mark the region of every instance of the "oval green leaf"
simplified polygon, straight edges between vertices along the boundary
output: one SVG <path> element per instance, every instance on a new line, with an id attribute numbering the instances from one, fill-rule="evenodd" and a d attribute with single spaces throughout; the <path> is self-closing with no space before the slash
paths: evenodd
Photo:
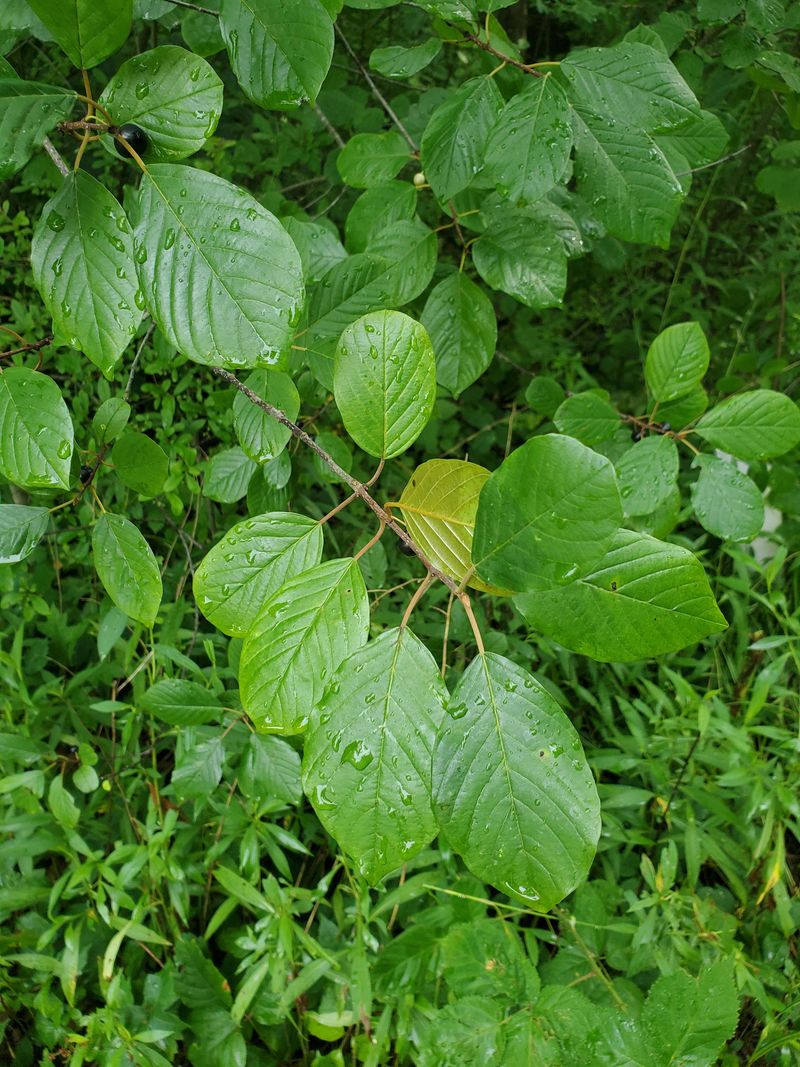
<path id="1" fill-rule="evenodd" d="M 497 340 L 497 324 L 493 305 L 484 292 L 464 272 L 456 271 L 435 286 L 429 295 L 421 316 L 421 322 L 429 334 L 435 353 L 437 382 L 456 397 L 484 372 L 493 359 Z"/>
<path id="2" fill-rule="evenodd" d="M 63 88 L 35 82 L 27 82 L 17 78 L 12 73 L 4 74 L 0 69 L 0 179 L 6 179 L 18 171 L 29 160 L 33 153 L 42 143 L 46 135 L 61 121 L 68 117 L 76 101 L 75 93 Z"/>
<path id="3" fill-rule="evenodd" d="M 162 598 L 162 583 L 158 564 L 149 545 L 137 527 L 123 516 L 105 513 L 98 518 L 92 532 L 92 544 L 95 568 L 104 588 L 115 605 L 129 617 L 151 628 L 154 624 Z"/>
<path id="4" fill-rule="evenodd" d="M 24 488 L 69 488 L 70 461 L 73 449 L 73 428 L 69 413 L 58 386 L 49 376 L 26 368 L 11 366 L 0 372 L 0 472 L 11 482 Z"/>
<path id="5" fill-rule="evenodd" d="M 233 404 L 234 428 L 241 447 L 252 460 L 261 465 L 270 462 L 283 451 L 291 436 L 291 431 L 261 409 L 244 394 L 237 390 Z M 280 410 L 291 420 L 295 421 L 300 409 L 300 397 L 292 379 L 280 371 L 259 369 L 247 376 L 246 385 L 261 398 Z"/>
<path id="6" fill-rule="evenodd" d="M 800 410 L 796 402 L 787 395 L 766 389 L 759 389 L 731 397 L 714 407 L 701 418 L 696 427 L 696 433 L 713 446 L 728 452 L 741 459 L 750 461 L 767 459 L 784 454 L 800 442 Z"/>
<path id="7" fill-rule="evenodd" d="M 10 504 L 0 504 L 0 564 L 11 564 L 21 561 L 29 555 L 43 537 L 49 523 L 50 513 L 47 508 Z"/>

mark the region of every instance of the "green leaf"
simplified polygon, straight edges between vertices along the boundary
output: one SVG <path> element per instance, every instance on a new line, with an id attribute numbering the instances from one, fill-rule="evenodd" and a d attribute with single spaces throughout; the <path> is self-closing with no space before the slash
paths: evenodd
<path id="1" fill-rule="evenodd" d="M 29 556 L 46 532 L 49 521 L 50 513 L 47 508 L 10 504 L 0 504 L 0 564 L 10 564 L 18 562 Z"/>
<path id="2" fill-rule="evenodd" d="M 546 912 L 584 880 L 592 861 L 600 832 L 600 807 L 596 788 L 575 729 L 555 701 L 531 674 L 498 654 L 489 653 L 475 659 L 466 670 L 448 704 L 448 715 L 438 733 L 433 761 L 435 806 L 442 831 L 473 873 L 486 882 Z"/>
<path id="3" fill-rule="evenodd" d="M 486 148 L 486 167 L 499 192 L 515 202 L 531 202 L 539 199 L 563 179 L 568 167 L 573 138 L 569 117 L 569 105 L 565 92 L 552 74 L 534 80 L 524 91 L 511 98 L 504 108 L 491 132 Z"/>
<path id="4" fill-rule="evenodd" d="M 609 551 L 599 565 L 573 583 L 518 596 L 514 603 L 532 627 L 571 650 L 601 661 L 629 662 L 675 651 L 723 629 L 727 625 L 716 604 L 701 563 L 688 550 L 627 530 L 619 530 Z"/>
<path id="5" fill-rule="evenodd" d="M 123 434 L 113 447 L 110 458 L 116 473 L 125 486 L 146 497 L 156 496 L 162 490 L 168 474 L 168 458 L 162 447 L 144 433 L 130 431 Z"/>
<path id="6" fill-rule="evenodd" d="M 182 165 L 158 164 L 149 168 L 140 187 L 134 236 L 139 273 L 147 307 L 168 342 L 189 358 L 206 365 L 235 367 L 280 364 L 297 322 L 303 300 L 302 268 L 299 256 L 287 233 L 275 217 L 244 190 L 212 174 Z"/>
<path id="7" fill-rule="evenodd" d="M 497 340 L 497 323 L 492 303 L 482 290 L 463 272 L 457 271 L 449 275 L 430 292 L 420 319 L 431 339 L 436 359 L 436 377 L 439 384 L 456 396 L 474 382 L 486 369 L 493 359 Z"/>
<path id="8" fill-rule="evenodd" d="M 206 469 L 203 487 L 204 496 L 221 503 L 233 503 L 245 496 L 251 479 L 257 468 L 257 464 L 238 446 L 215 454 L 211 459 Z"/>
<path id="9" fill-rule="evenodd" d="M 733 464 L 713 456 L 699 455 L 693 465 L 700 468 L 700 475 L 692 487 L 692 501 L 696 516 L 701 525 L 712 534 L 725 540 L 744 542 L 752 540 L 761 530 L 764 524 L 764 503 L 761 491 L 753 481 Z"/>
<path id="10" fill-rule="evenodd" d="M 538 376 L 532 379 L 525 392 L 525 400 L 534 413 L 552 418 L 565 399 L 565 392 L 559 383 L 553 379 L 545 376 Z"/>
<path id="11" fill-rule="evenodd" d="M 302 797 L 300 756 L 289 743 L 278 737 L 251 733 L 238 772 L 239 781 L 245 796 L 251 799 L 276 798 L 297 805 Z"/>
<path id="12" fill-rule="evenodd" d="M 223 107 L 223 84 L 211 66 L 199 56 L 176 45 L 164 45 L 132 57 L 119 68 L 100 96 L 99 101 L 117 125 L 132 123 L 144 131 L 150 141 L 142 159 L 162 162 L 182 159 L 199 150 L 214 132 Z M 105 147 L 116 154 L 114 138 L 107 136 L 102 139 Z"/>
<path id="13" fill-rule="evenodd" d="M 344 331 L 337 346 L 334 373 L 334 394 L 346 430 L 360 448 L 375 457 L 392 458 L 406 450 L 417 438 L 430 418 L 436 397 L 435 363 L 432 345 L 424 327 L 409 317 L 397 311 L 380 311 L 361 317 Z"/>
<path id="14" fill-rule="evenodd" d="M 355 861 L 361 874 L 373 885 L 415 855 L 433 839 L 438 829 L 432 808 L 431 752 L 448 693 L 429 650 L 407 629 L 391 629 L 365 645 L 344 660 L 311 717 L 305 743 L 302 784 L 326 829 Z"/>
<path id="15" fill-rule="evenodd" d="M 412 47 L 392 46 L 373 49 L 369 59 L 369 67 L 386 77 L 401 79 L 409 78 L 418 73 L 431 63 L 438 55 L 441 50 L 442 42 L 440 38 L 430 38 L 421 44 Z"/>
<path id="16" fill-rule="evenodd" d="M 167 678 L 160 681 L 148 688 L 141 699 L 142 708 L 162 721 L 177 727 L 188 727 L 214 721 L 220 722 L 222 715 L 222 708 L 215 694 L 207 688 L 195 682 L 172 678 Z"/>
<path id="17" fill-rule="evenodd" d="M 698 418 L 706 409 L 708 405 L 708 396 L 703 386 L 698 386 L 690 393 L 674 401 L 670 401 L 659 405 L 658 412 L 659 420 L 667 423 L 673 428 L 682 429 Z"/>
<path id="18" fill-rule="evenodd" d="M 738 1018 L 738 997 L 733 978 L 733 966 L 730 960 L 722 959 L 701 971 L 697 980 L 682 971 L 660 977 L 651 988 L 638 1024 L 646 1036 L 654 1067 L 667 1067 L 674 1064 L 686 1064 L 695 1067 L 708 1067 L 717 1062 L 724 1043 L 734 1035 Z"/>
<path id="19" fill-rule="evenodd" d="M 35 82 L 26 82 L 0 70 L 0 179 L 6 179 L 18 171 L 29 160 L 33 153 L 42 143 L 46 135 L 61 121 L 67 119 L 74 106 L 76 99 L 75 93 L 66 89 Z"/>
<path id="20" fill-rule="evenodd" d="M 91 69 L 118 50 L 128 37 L 132 21 L 132 0 L 28 0 L 29 6 L 42 21 L 76 68 Z"/>
<path id="21" fill-rule="evenodd" d="M 436 1011 L 425 1034 L 425 1039 L 419 1050 L 420 1054 L 415 1060 L 417 1067 L 442 1067 L 452 1065 L 480 1064 L 484 1067 L 499 1067 L 507 1062 L 502 1057 L 504 1052 L 506 1027 L 501 1004 L 487 997 L 470 996 L 460 998 Z"/>
<path id="22" fill-rule="evenodd" d="M 637 442 L 623 454 L 616 464 L 617 478 L 625 515 L 646 515 L 656 510 L 672 496 L 677 482 L 679 463 L 677 447 L 673 439 L 664 435 L 653 435 Z"/>
<path id="23" fill-rule="evenodd" d="M 578 193 L 588 201 L 594 214 L 611 235 L 627 241 L 668 247 L 671 228 L 675 221 L 684 195 L 680 184 L 663 153 L 648 134 L 619 120 L 605 119 L 592 110 L 573 110 L 576 155 L 575 172 Z"/>
<path id="24" fill-rule="evenodd" d="M 24 488 L 69 488 L 70 461 L 73 449 L 73 428 L 69 413 L 58 386 L 49 376 L 24 367 L 8 366 L 0 375 L 0 472 L 11 482 Z"/>
<path id="25" fill-rule="evenodd" d="M 115 440 L 124 430 L 129 420 L 131 412 L 130 406 L 123 398 L 111 397 L 100 404 L 92 420 L 91 428 L 101 445 Z"/>
<path id="26" fill-rule="evenodd" d="M 220 782 L 225 757 L 224 742 L 221 736 L 215 736 L 199 744 L 180 747 L 168 791 L 182 799 L 206 800 Z"/>
<path id="27" fill-rule="evenodd" d="M 51 781 L 48 793 L 48 803 L 51 811 L 58 824 L 67 830 L 74 830 L 79 821 L 80 811 L 71 794 L 64 786 L 59 776 L 55 776 Z"/>
<path id="28" fill-rule="evenodd" d="M 585 572 L 598 562 L 610 546 L 622 520 L 622 510 L 613 468 L 609 460 L 569 437 L 551 434 L 535 437 L 512 453 L 488 479 L 480 495 L 472 554 L 479 575 L 488 581 L 508 589 L 522 590 L 535 587 L 539 581 L 566 581 L 579 571 Z"/>
<path id="29" fill-rule="evenodd" d="M 480 493 L 489 476 L 489 470 L 464 460 L 430 460 L 417 467 L 405 487 L 395 507 L 401 511 L 409 534 L 429 561 L 460 584 L 473 568 L 471 554 L 476 512 Z M 467 585 L 478 590 L 499 593 L 504 592 L 486 584 L 473 574 Z"/>
<path id="30" fill-rule="evenodd" d="M 658 334 L 648 349 L 645 366 L 645 377 L 648 389 L 654 400 L 660 404 L 679 399 L 695 392 L 700 384 L 708 368 L 710 357 L 708 342 L 702 329 L 696 321 L 672 325 Z"/>
<path id="31" fill-rule="evenodd" d="M 262 107 L 284 110 L 298 107 L 305 103 L 314 101 L 328 72 L 333 52 L 334 38 L 332 19 L 321 0 L 293 0 L 289 5 L 283 0 L 221 0 L 220 25 L 232 68 L 245 94 Z"/>
<path id="32" fill-rule="evenodd" d="M 445 202 L 469 185 L 484 164 L 487 140 L 503 105 L 502 98 L 492 79 L 479 77 L 468 81 L 457 89 L 434 111 L 424 131 L 421 147 L 421 163 L 427 180 L 440 201 Z"/>
<path id="33" fill-rule="evenodd" d="M 587 392 L 572 395 L 563 401 L 553 415 L 554 424 L 561 433 L 574 437 L 587 446 L 595 445 L 612 437 L 620 425 L 620 416 L 613 406 L 605 399 L 595 393 Z"/>
<path id="34" fill-rule="evenodd" d="M 369 609 L 365 586 L 357 563 L 351 557 L 327 561 L 287 580 L 265 605 L 245 639 L 239 667 L 240 690 L 243 707 L 259 729 L 269 733 L 292 734 L 302 732 L 331 675 L 346 657 L 367 641 Z"/>
<path id="35" fill-rule="evenodd" d="M 780 0 L 747 0 L 746 13 L 747 22 L 760 34 L 765 36 L 778 30 L 783 26 L 786 15 L 785 4 Z"/>
<path id="36" fill-rule="evenodd" d="M 346 252 L 337 235 L 320 223 L 310 222 L 289 217 L 281 220 L 296 247 L 301 259 L 304 279 L 309 284 L 319 281 L 334 264 L 346 258 Z"/>
<path id="37" fill-rule="evenodd" d="M 149 627 L 153 626 L 161 603 L 162 585 L 158 564 L 147 542 L 135 525 L 122 516 L 104 512 L 97 520 L 92 530 L 92 544 L 95 568 L 104 588 L 115 605 L 131 618 Z"/>
<path id="38" fill-rule="evenodd" d="M 696 97 L 667 56 L 644 44 L 626 41 L 611 47 L 597 47 L 574 51 L 561 62 L 560 71 L 569 81 L 570 97 L 581 107 L 590 108 L 608 118 L 651 133 L 679 128 L 696 118 L 700 111 Z"/>
<path id="39" fill-rule="evenodd" d="M 707 412 L 696 425 L 695 432 L 714 447 L 728 452 L 741 459 L 750 461 L 770 458 L 784 454 L 800 443 L 800 410 L 795 402 L 787 395 L 766 389 L 759 389 L 730 397 Z"/>
<path id="40" fill-rule="evenodd" d="M 139 288 L 130 227 L 121 205 L 103 185 L 84 171 L 77 171 L 65 178 L 58 192 L 45 206 L 34 233 L 31 252 L 34 280 L 53 321 L 55 330 L 73 346 L 81 349 L 108 378 L 133 337 L 142 318 L 144 302 Z"/>
<path id="41" fill-rule="evenodd" d="M 450 928 L 440 947 L 443 976 L 451 992 L 459 997 L 478 995 L 500 997 L 523 1003 L 532 999 L 539 991 L 538 976 L 531 962 L 527 959 L 518 935 L 510 924 L 496 919 L 484 918 L 458 924 Z"/>
<path id="42" fill-rule="evenodd" d="M 411 158 L 409 145 L 397 131 L 389 131 L 384 133 L 365 133 L 357 134 L 349 140 L 337 158 L 337 168 L 344 182 L 354 188 L 369 188 L 393 179 Z"/>
<path id="43" fill-rule="evenodd" d="M 414 299 L 427 288 L 435 269 L 437 258 L 436 235 L 416 219 L 397 223 L 373 242 L 370 253 L 354 255 L 334 266 L 312 292 L 309 303 L 308 327 L 300 342 L 307 347 L 309 363 L 314 374 L 325 388 L 333 389 L 335 348 L 343 330 L 362 315 L 388 308 L 401 306 Z"/>
<path id="44" fill-rule="evenodd" d="M 663 151 L 673 150 L 678 152 L 683 156 L 690 167 L 698 167 L 719 160 L 724 154 L 729 141 L 729 135 L 724 125 L 714 113 L 700 110 L 699 114 L 680 126 L 655 135 L 655 141 Z"/>
<path id="45" fill-rule="evenodd" d="M 233 403 L 234 429 L 244 452 L 259 465 L 269 462 L 282 452 L 291 437 L 291 431 L 250 401 L 247 396 L 237 390 Z M 300 396 L 291 378 L 280 371 L 259 369 L 247 376 L 246 385 L 259 396 L 282 411 L 291 421 L 295 421 L 300 409 Z"/>
<path id="46" fill-rule="evenodd" d="M 472 247 L 473 260 L 478 273 L 493 288 L 507 293 L 531 308 L 545 308 L 560 305 L 565 291 L 567 276 L 567 263 L 565 251 L 558 235 L 539 218 L 524 212 L 504 208 L 491 213 L 484 233 Z"/>
<path id="47" fill-rule="evenodd" d="M 194 596 L 201 611 L 216 628 L 231 636 L 242 637 L 249 632 L 262 607 L 286 581 L 320 562 L 323 544 L 322 529 L 316 521 L 304 515 L 274 512 L 257 516 L 238 523 L 208 553 L 197 568 L 193 580 Z"/>
<path id="48" fill-rule="evenodd" d="M 349 212 L 345 225 L 345 238 L 348 249 L 354 253 L 366 251 L 375 236 L 397 221 L 412 219 L 415 215 L 417 202 L 417 189 L 409 182 L 391 181 L 384 184 L 374 186 L 360 195 Z"/>

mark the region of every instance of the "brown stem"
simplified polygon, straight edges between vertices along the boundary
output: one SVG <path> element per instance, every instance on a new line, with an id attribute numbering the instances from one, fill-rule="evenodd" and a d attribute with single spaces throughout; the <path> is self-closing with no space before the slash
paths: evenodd
<path id="1" fill-rule="evenodd" d="M 36 351 L 36 353 L 53 342 L 53 336 L 49 335 L 35 342 L 25 344 L 17 348 L 0 353 L 0 359 L 9 357 L 18 354 Z"/>
<path id="2" fill-rule="evenodd" d="M 517 68 L 530 75 L 536 77 L 543 77 L 543 75 L 531 65 L 527 65 L 501 52 L 493 47 L 488 41 L 483 41 L 477 34 L 465 33 L 465 39 L 474 44 L 484 51 L 501 60 L 502 62 Z"/>
<path id="3" fill-rule="evenodd" d="M 285 413 L 260 397 L 232 373 L 222 368 L 212 368 L 212 372 L 220 378 L 236 388 L 254 404 L 290 431 L 294 437 L 301 441 L 315 453 L 338 478 L 348 485 L 354 495 L 363 501 L 377 516 L 421 561 L 430 575 L 442 582 L 454 595 L 459 596 L 458 587 L 454 580 L 432 564 L 400 525 L 370 494 L 366 485 L 356 479 L 342 468 L 324 449 L 299 426 L 287 417 Z"/>
<path id="4" fill-rule="evenodd" d="M 433 579 L 432 575 L 428 574 L 412 596 L 405 610 L 400 623 L 400 629 L 404 629 L 407 625 L 413 611 L 419 601 L 432 583 Z"/>
<path id="5" fill-rule="evenodd" d="M 69 168 L 60 154 L 48 137 L 44 137 L 42 144 L 45 150 L 63 177 L 69 176 Z"/>

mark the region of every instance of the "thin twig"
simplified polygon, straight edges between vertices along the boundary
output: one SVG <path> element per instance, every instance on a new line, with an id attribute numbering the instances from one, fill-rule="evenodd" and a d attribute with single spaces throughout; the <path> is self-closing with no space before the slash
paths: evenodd
<path id="1" fill-rule="evenodd" d="M 225 369 L 214 367 L 212 373 L 236 388 L 254 404 L 290 431 L 294 437 L 301 441 L 315 453 L 338 478 L 348 485 L 354 495 L 363 501 L 384 523 L 420 560 L 431 575 L 439 580 L 461 600 L 462 596 L 455 581 L 430 562 L 420 549 L 388 511 L 379 504 L 370 494 L 367 487 L 347 472 L 311 437 L 299 426 L 287 417 L 285 413 L 260 397 L 233 374 Z"/>
<path id="2" fill-rule="evenodd" d="M 38 352 L 43 348 L 51 344 L 54 339 L 52 335 L 48 335 L 40 340 L 32 343 L 26 343 L 17 348 L 0 353 L 0 359 L 9 357 L 15 355 L 34 351 Z"/>
<path id="3" fill-rule="evenodd" d="M 404 629 L 407 625 L 413 611 L 419 601 L 430 586 L 433 580 L 433 576 L 429 573 L 424 580 L 413 594 L 405 610 L 400 623 L 400 630 Z"/>
<path id="4" fill-rule="evenodd" d="M 544 77 L 538 70 L 534 69 L 535 65 L 529 64 L 527 65 L 501 52 L 485 41 L 476 35 L 471 33 L 465 33 L 465 39 L 474 44 L 484 51 L 499 59 L 504 63 L 511 65 L 534 77 Z"/>
<path id="5" fill-rule="evenodd" d="M 383 95 L 368 71 L 363 65 L 339 26 L 336 24 L 334 28 L 345 48 L 359 69 L 374 95 L 396 126 L 415 154 L 419 154 L 419 148 L 398 116 L 388 101 Z"/>
<path id="6" fill-rule="evenodd" d="M 177 6 L 192 10 L 201 13 L 210 15 L 215 17 L 219 17 L 220 13 L 212 9 L 208 8 L 189 2 L 189 0 L 171 0 L 171 2 Z"/>
<path id="7" fill-rule="evenodd" d="M 45 150 L 63 177 L 68 177 L 70 173 L 69 167 L 48 137 L 45 137 L 42 143 Z"/>
<path id="8" fill-rule="evenodd" d="M 344 148 L 345 144 L 344 140 L 338 131 L 333 125 L 317 103 L 313 104 L 313 110 L 325 128 L 336 143 L 339 148 Z"/>

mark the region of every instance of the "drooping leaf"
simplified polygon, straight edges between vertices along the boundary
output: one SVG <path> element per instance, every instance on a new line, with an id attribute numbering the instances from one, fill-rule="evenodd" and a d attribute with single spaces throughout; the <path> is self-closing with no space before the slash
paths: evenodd
<path id="1" fill-rule="evenodd" d="M 132 0 L 28 0 L 29 5 L 45 25 L 76 68 L 91 69 L 118 50 L 128 36 L 132 21 Z"/>
<path id="2" fill-rule="evenodd" d="M 391 458 L 406 450 L 419 435 L 429 420 L 436 397 L 435 363 L 432 345 L 424 327 L 403 313 L 395 311 L 380 311 L 361 317 L 343 332 L 336 350 L 334 374 L 334 394 L 345 428 L 359 447 L 375 457 Z"/>
<path id="3" fill-rule="evenodd" d="M 606 119 L 590 110 L 581 108 L 572 111 L 576 153 L 575 173 L 578 191 L 589 203 L 594 214 L 611 235 L 627 241 L 666 247 L 684 195 L 680 184 L 663 153 L 652 138 L 641 130 L 625 124 L 624 120 Z"/>
<path id="4" fill-rule="evenodd" d="M 432 807 L 431 755 L 436 732 L 443 715 L 447 692 L 430 651 L 407 629 L 391 629 L 354 652 L 342 663 L 312 715 L 306 737 L 303 770 L 303 785 L 322 822 L 343 849 L 354 858 L 361 874 L 373 884 L 424 848 L 436 834 L 437 826 Z"/>
<path id="5" fill-rule="evenodd" d="M 476 514 L 480 492 L 489 476 L 489 471 L 476 464 L 460 460 L 430 460 L 417 467 L 405 487 L 396 507 L 401 511 L 409 534 L 429 561 L 460 584 L 469 572 L 473 570 L 471 552 Z M 502 591 L 486 584 L 473 574 L 467 585 L 478 590 L 498 593 Z"/>
<path id="6" fill-rule="evenodd" d="M 246 454 L 259 465 L 269 462 L 282 452 L 291 437 L 291 431 L 250 401 L 246 395 L 237 390 L 233 403 L 234 427 L 239 442 Z M 280 371 L 260 369 L 249 374 L 245 384 L 260 397 L 279 409 L 292 421 L 296 420 L 300 407 L 300 396 L 291 378 Z"/>
<path id="7" fill-rule="evenodd" d="M 140 279 L 147 308 L 170 343 L 190 359 L 215 366 L 230 365 L 234 367 L 281 364 L 298 318 L 303 299 L 302 267 L 297 251 L 279 221 L 246 191 L 212 174 L 179 164 L 156 164 L 142 178 L 134 236 Z"/>
<path id="8" fill-rule="evenodd" d="M 301 345 L 307 347 L 309 363 L 314 374 L 325 388 L 333 389 L 335 347 L 344 329 L 364 314 L 389 308 L 398 308 L 414 299 L 427 288 L 435 269 L 437 258 L 436 235 L 418 220 L 398 221 L 372 243 L 368 253 L 353 255 L 335 265 L 311 293 L 308 314 L 309 326 L 299 339 Z"/>
<path id="9" fill-rule="evenodd" d="M 692 394 L 699 386 L 708 368 L 710 357 L 708 342 L 702 329 L 696 321 L 672 325 L 658 334 L 648 349 L 645 366 L 645 379 L 652 398 L 660 404 L 676 400 Z"/>
<path id="10" fill-rule="evenodd" d="M 623 454 L 616 464 L 617 478 L 624 511 L 628 515 L 645 515 L 655 511 L 671 497 L 676 486 L 679 464 L 677 447 L 673 439 L 665 435 L 654 435 L 637 442 Z"/>
<path id="11" fill-rule="evenodd" d="M 482 290 L 463 272 L 455 271 L 439 283 L 430 293 L 421 316 L 422 323 L 429 335 L 434 348 L 437 381 L 456 397 L 477 379 L 489 365 L 494 355 L 497 338 L 497 323 L 492 303 Z"/>
<path id="12" fill-rule="evenodd" d="M 561 242 L 556 233 L 537 219 L 520 211 L 504 209 L 491 213 L 485 231 L 472 248 L 473 260 L 477 271 L 488 285 L 511 295 L 528 307 L 543 308 L 561 305 L 566 285 L 566 256 Z"/>
<path id="13" fill-rule="evenodd" d="M 315 99 L 328 72 L 333 52 L 334 38 L 332 17 L 321 0 L 293 0 L 289 5 L 283 0 L 221 0 L 220 26 L 232 68 L 245 94 L 261 107 L 285 110 L 295 108 Z"/>
<path id="14" fill-rule="evenodd" d="M 346 657 L 366 642 L 368 630 L 369 609 L 365 587 L 358 564 L 351 558 L 330 560 L 288 579 L 262 609 L 245 639 L 239 667 L 241 700 L 244 708 L 259 729 L 269 733 L 292 734 L 302 732 L 330 677 Z"/>
<path id="15" fill-rule="evenodd" d="M 435 808 L 441 829 L 475 875 L 544 912 L 557 903 L 586 877 L 600 834 L 599 799 L 576 731 L 550 694 L 528 672 L 498 654 L 488 653 L 475 659 L 466 670 L 450 700 L 436 742 L 433 765 Z"/>
<path id="16" fill-rule="evenodd" d="M 693 464 L 701 469 L 699 477 L 692 487 L 692 501 L 697 518 L 701 525 L 712 534 L 725 540 L 744 542 L 752 540 L 764 526 L 764 500 L 758 486 L 734 464 L 713 456 L 699 455 Z"/>
<path id="17" fill-rule="evenodd" d="M 337 158 L 337 167 L 344 183 L 356 188 L 370 188 L 389 181 L 394 178 L 411 158 L 411 150 L 405 139 L 396 130 L 383 133 L 363 133 L 357 134 L 349 140 Z"/>
<path id="18" fill-rule="evenodd" d="M 124 211 L 113 195 L 97 180 L 81 169 L 66 177 L 57 193 L 45 206 L 34 233 L 31 256 L 34 279 L 58 333 L 73 346 L 80 348 L 99 369 L 108 377 L 134 335 L 143 315 L 143 298 L 138 284 L 131 231 Z"/>
<path id="19" fill-rule="evenodd" d="M 203 494 L 210 499 L 223 503 L 233 503 L 245 496 L 251 479 L 258 466 L 239 446 L 216 453 L 212 458 L 206 470 L 203 486 Z"/>
<path id="20" fill-rule="evenodd" d="M 317 565 L 322 555 L 322 529 L 315 520 L 300 514 L 274 512 L 256 516 L 238 523 L 209 551 L 195 571 L 193 582 L 194 597 L 205 617 L 222 632 L 235 637 L 245 637 L 262 607 L 287 580 Z"/>
<path id="21" fill-rule="evenodd" d="M 141 702 L 144 709 L 162 721 L 177 727 L 189 727 L 221 719 L 223 711 L 217 696 L 209 689 L 196 682 L 174 678 L 160 680 L 145 691 Z"/>
<path id="22" fill-rule="evenodd" d="M 713 446 L 748 461 L 767 459 L 784 454 L 800 442 L 800 408 L 789 396 L 769 389 L 758 389 L 733 396 L 723 401 L 705 414 L 696 425 L 696 433 Z"/>
<path id="23" fill-rule="evenodd" d="M 42 143 L 46 135 L 61 121 L 67 119 L 76 101 L 74 92 L 58 87 L 36 82 L 27 82 L 17 78 L 13 73 L 0 71 L 0 179 L 6 179 L 15 173 L 29 160 L 33 153 Z"/>
<path id="24" fill-rule="evenodd" d="M 425 68 L 437 57 L 442 47 L 441 39 L 432 37 L 420 44 L 412 47 L 392 46 L 373 49 L 369 59 L 369 64 L 371 68 L 386 77 L 401 79 L 411 77 Z"/>
<path id="25" fill-rule="evenodd" d="M 700 561 L 687 550 L 632 531 L 619 530 L 611 547 L 599 565 L 570 584 L 516 596 L 514 603 L 532 627 L 575 652 L 603 661 L 627 662 L 673 652 L 725 628 L 727 624 L 718 608 Z"/>
<path id="26" fill-rule="evenodd" d="M 514 202 L 530 202 L 538 200 L 562 179 L 568 167 L 573 138 L 569 115 L 569 105 L 565 92 L 551 74 L 535 80 L 523 91 L 508 101 L 493 128 L 486 147 L 486 163 L 488 172 L 501 194 Z"/>
<path id="27" fill-rule="evenodd" d="M 130 58 L 117 70 L 98 100 L 118 126 L 132 122 L 147 134 L 149 145 L 142 159 L 163 162 L 183 159 L 200 149 L 214 132 L 222 110 L 223 98 L 222 82 L 210 65 L 198 55 L 174 45 L 164 45 Z M 102 141 L 110 151 L 115 151 L 114 139 L 108 135 Z"/>
<path id="28" fill-rule="evenodd" d="M 9 564 L 18 562 L 30 555 L 45 533 L 49 522 L 50 514 L 48 508 L 11 504 L 0 504 L 0 564 Z"/>
<path id="29" fill-rule="evenodd" d="M 603 557 L 622 521 L 622 510 L 613 468 L 609 460 L 569 437 L 551 434 L 535 437 L 509 455 L 487 481 L 480 495 L 472 553 L 478 574 L 487 581 L 507 589 L 523 590 L 536 587 L 540 580 L 560 582 L 587 571 Z"/>
<path id="30" fill-rule="evenodd" d="M 70 461 L 73 449 L 73 428 L 69 413 L 58 387 L 50 376 L 22 367 L 11 366 L 0 372 L 0 472 L 11 482 L 24 488 L 69 488 Z"/>
<path id="31" fill-rule="evenodd" d="M 160 571 L 153 552 L 138 528 L 125 517 L 106 512 L 100 515 L 92 529 L 92 545 L 95 568 L 104 588 L 115 605 L 127 615 L 149 627 L 153 625 L 161 602 L 162 586 Z"/>
<path id="32" fill-rule="evenodd" d="M 576 438 L 584 444 L 590 446 L 597 444 L 613 436 L 620 425 L 620 416 L 609 401 L 595 393 L 588 392 L 575 394 L 563 400 L 553 415 L 553 421 L 560 432 Z"/>
<path id="33" fill-rule="evenodd" d="M 169 462 L 166 454 L 158 443 L 143 433 L 128 431 L 121 436 L 112 449 L 110 458 L 118 477 L 127 487 L 144 496 L 152 497 L 161 492 L 167 477 Z"/>
<path id="34" fill-rule="evenodd" d="M 478 76 L 468 81 L 452 92 L 449 96 L 434 112 L 427 124 L 421 143 L 421 163 L 427 179 L 440 201 L 445 202 L 469 185 L 483 166 L 487 140 L 504 102 L 492 79 Z"/>

